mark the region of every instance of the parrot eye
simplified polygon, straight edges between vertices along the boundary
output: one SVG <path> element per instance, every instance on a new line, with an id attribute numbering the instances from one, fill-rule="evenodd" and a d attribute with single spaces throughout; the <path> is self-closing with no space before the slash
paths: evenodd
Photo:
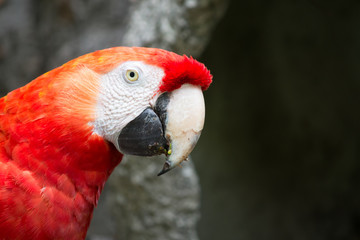
<path id="1" fill-rule="evenodd" d="M 131 82 L 133 82 L 137 80 L 138 80 L 139 76 L 138 72 L 135 70 L 130 69 L 126 71 L 126 79 Z"/>

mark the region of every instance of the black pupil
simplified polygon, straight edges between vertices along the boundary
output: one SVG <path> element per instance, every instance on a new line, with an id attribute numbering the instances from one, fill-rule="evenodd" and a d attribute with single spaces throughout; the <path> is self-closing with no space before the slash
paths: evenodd
<path id="1" fill-rule="evenodd" d="M 130 72 L 129 74 L 131 78 L 134 78 L 135 77 L 135 73 L 134 72 Z"/>

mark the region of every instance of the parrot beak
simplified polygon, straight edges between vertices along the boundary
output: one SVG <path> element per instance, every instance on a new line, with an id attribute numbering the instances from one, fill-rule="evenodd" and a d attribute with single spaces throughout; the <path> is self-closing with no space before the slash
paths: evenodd
<path id="1" fill-rule="evenodd" d="M 170 143 L 170 147 L 166 161 L 162 170 L 158 175 L 159 176 L 169 171 L 188 158 L 189 155 L 194 148 L 199 138 L 204 125 L 205 115 L 205 104 L 201 88 L 190 84 L 185 84 L 180 88 L 175 90 L 171 93 L 167 109 L 167 118 L 165 132 L 166 139 L 168 139 Z"/>
<path id="2" fill-rule="evenodd" d="M 204 125 L 205 113 L 205 106 L 202 91 L 200 87 L 188 84 L 184 84 L 182 87 L 171 92 L 165 92 L 158 97 L 153 108 L 147 108 L 136 118 L 123 128 L 118 138 L 118 149 L 125 154 L 141 156 L 152 156 L 162 154 L 166 155 L 167 159 L 162 170 L 158 175 L 159 176 L 169 171 L 188 158 L 189 155 L 195 146 L 199 138 Z"/>

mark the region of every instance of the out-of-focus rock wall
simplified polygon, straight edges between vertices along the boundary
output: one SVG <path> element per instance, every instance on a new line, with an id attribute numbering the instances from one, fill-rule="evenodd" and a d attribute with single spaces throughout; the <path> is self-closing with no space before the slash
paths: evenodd
<path id="1" fill-rule="evenodd" d="M 112 0 L 108 1 L 96 0 L 56 0 L 52 1 L 42 0 L 0 0 L 0 95 L 4 95 L 9 91 L 23 85 L 43 73 L 58 66 L 71 59 L 83 54 L 96 50 L 114 46 L 140 46 L 164 48 L 182 54 L 186 53 L 197 57 L 201 54 L 209 39 L 211 31 L 223 13 L 228 1 L 216 0 Z M 155 176 L 163 165 L 163 159 L 126 159 L 112 175 L 100 199 L 100 206 L 96 210 L 88 236 L 93 239 L 158 239 L 197 239 L 196 224 L 199 218 L 199 199 L 200 189 L 197 175 L 191 163 L 160 178 Z"/>

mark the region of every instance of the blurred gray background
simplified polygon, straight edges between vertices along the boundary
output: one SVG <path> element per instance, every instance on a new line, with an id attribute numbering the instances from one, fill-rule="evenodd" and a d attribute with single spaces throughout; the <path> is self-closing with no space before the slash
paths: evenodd
<path id="1" fill-rule="evenodd" d="M 311 0 L 300 1 L 260 0 L 249 1 L 193 0 L 136 0 L 130 1 L 70 0 L 0 0 L 0 90 L 2 94 L 22 85 L 42 73 L 86 52 L 117 45 L 133 45 L 159 47 L 198 57 L 214 74 L 214 82 L 205 94 L 207 109 L 205 129 L 193 156 L 194 167 L 188 163 L 185 169 L 177 169 L 159 179 L 154 174 L 161 164 L 158 160 L 129 159 L 120 164 L 101 198 L 89 236 L 95 239 L 198 239 L 204 240 L 233 239 L 360 239 L 360 136 L 359 116 L 360 90 L 360 2 L 351 0 L 339 1 Z M 172 204 L 180 198 L 184 204 L 172 209 Z M 163 214 L 155 209 L 171 209 Z M 158 195 L 168 196 L 159 203 Z M 139 173 L 134 167 L 143 166 Z"/>

